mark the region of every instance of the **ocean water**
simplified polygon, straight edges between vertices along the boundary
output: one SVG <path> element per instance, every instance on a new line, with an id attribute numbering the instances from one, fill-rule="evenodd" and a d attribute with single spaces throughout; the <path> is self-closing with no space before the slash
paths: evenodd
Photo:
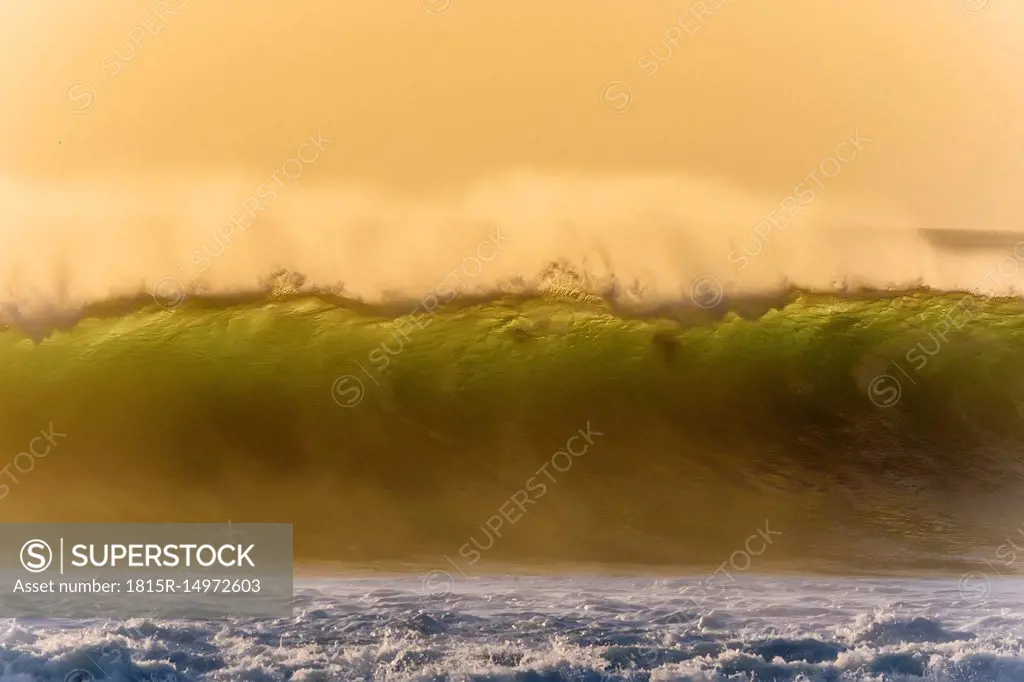
<path id="1" fill-rule="evenodd" d="M 692 303 L 651 309 L 626 308 L 612 298 L 568 288 L 530 294 L 398 303 L 381 308 L 318 293 L 257 293 L 156 303 L 153 299 L 99 303 L 67 317 L 15 321 L 0 333 L 0 452 L 19 453 L 42 437 L 50 455 L 12 460 L 0 521 L 286 521 L 294 523 L 297 558 L 360 563 L 448 555 L 459 561 L 551 561 L 685 567 L 718 562 L 765 523 L 784 536 L 765 557 L 761 570 L 935 570 L 952 558 L 988 555 L 1021 524 L 1024 438 L 1024 305 L 1021 301 L 928 291 L 821 294 L 793 291 L 700 307 Z"/>
<path id="2" fill-rule="evenodd" d="M 273 680 L 516 681 L 711 680 L 834 681 L 838 680 L 987 682 L 1024 680 L 1024 581 L 996 579 L 968 587 L 962 580 L 738 576 L 713 588 L 695 578 L 500 575 L 466 578 L 437 573 L 306 579 L 297 584 L 294 617 L 287 620 L 162 621 L 144 619 L 85 623 L 9 621 L 3 624 L 0 681 L 76 681 Z"/>
<path id="3" fill-rule="evenodd" d="M 1022 533 L 1024 468 L 1024 302 L 929 290 L 817 294 L 804 292 L 641 309 L 571 287 L 546 292 L 372 306 L 317 292 L 115 301 L 30 320 L 11 313 L 0 335 L 0 452 L 13 453 L 1 491 L 0 521 L 293 522 L 297 562 L 403 566 L 436 556 L 439 569 L 413 573 L 342 574 L 298 583 L 294 618 L 283 620 L 6 621 L 0 646 L 0 681 L 181 680 L 594 680 L 1024 680 L 1021 634 L 1024 599 L 1013 538 Z M 553 576 L 481 566 L 591 567 Z M 703 569 L 725 560 L 729 577 Z"/>

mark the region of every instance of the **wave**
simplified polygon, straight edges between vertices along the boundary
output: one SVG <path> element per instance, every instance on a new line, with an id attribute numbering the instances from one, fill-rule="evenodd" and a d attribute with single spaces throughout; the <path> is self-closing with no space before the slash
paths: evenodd
<path id="1" fill-rule="evenodd" d="M 8 452 L 2 520 L 240 520 L 294 521 L 299 558 L 354 561 L 406 560 L 450 554 L 462 561 L 523 560 L 692 565 L 719 561 L 761 527 L 780 533 L 768 563 L 859 570 L 938 567 L 999 541 L 1017 508 L 1023 439 L 1024 387 L 1016 376 L 1024 353 L 1024 302 L 931 290 L 826 294 L 794 290 L 720 301 L 706 308 L 689 301 L 643 309 L 569 287 L 517 295 L 376 306 L 322 294 L 270 293 L 186 299 L 170 309 L 151 299 L 125 299 L 93 305 L 68 318 L 23 320 L 0 333 L 0 452 Z"/>
<path id="2" fill-rule="evenodd" d="M 965 289 L 1000 295 L 1024 288 L 1019 262 L 1024 258 L 1024 233 L 1009 231 L 987 221 L 971 221 L 970 229 L 941 222 L 933 224 L 905 210 L 842 191 L 841 184 L 779 185 L 774 191 L 679 173 L 572 174 L 521 170 L 483 178 L 472 185 L 424 196 L 344 183 L 287 185 L 264 198 L 267 178 L 226 174 L 207 176 L 141 175 L 131 183 L 110 178 L 49 184 L 0 177 L 0 303 L 34 315 L 143 294 L 174 302 L 193 295 L 223 295 L 263 288 L 267 272 L 301 273 L 302 286 L 374 304 L 446 291 L 477 297 L 498 290 L 531 290 L 543 285 L 551 263 L 557 263 L 587 279 L 586 288 L 601 291 L 614 286 L 620 298 L 643 303 L 670 303 L 681 298 L 754 295 L 791 285 L 822 291 L 850 285 L 903 289 L 920 283 L 940 290 Z"/>

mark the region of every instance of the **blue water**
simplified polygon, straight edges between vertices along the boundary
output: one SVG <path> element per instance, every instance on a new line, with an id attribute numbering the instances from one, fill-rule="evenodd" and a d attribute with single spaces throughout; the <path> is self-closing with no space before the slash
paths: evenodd
<path id="1" fill-rule="evenodd" d="M 303 580 L 297 585 L 295 616 L 289 620 L 41 622 L 9 620 L 3 623 L 0 682 L 122 680 L 244 680 L 253 682 L 347 680 L 555 681 L 670 680 L 877 680 L 1024 681 L 1024 582 L 1013 580 L 978 581 L 743 577 L 714 588 L 698 587 L 698 579 L 494 576 L 471 579 L 437 573 Z"/>

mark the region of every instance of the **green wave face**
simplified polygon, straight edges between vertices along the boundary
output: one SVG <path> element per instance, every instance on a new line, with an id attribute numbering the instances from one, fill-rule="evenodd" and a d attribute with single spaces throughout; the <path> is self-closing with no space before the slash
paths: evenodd
<path id="1" fill-rule="evenodd" d="M 937 567 L 936 557 L 957 557 L 1013 533 L 1024 511 L 1018 499 L 1023 407 L 1024 312 L 1021 302 L 914 292 L 902 296 L 845 298 L 795 294 L 751 313 L 669 309 L 642 317 L 617 312 L 611 304 L 585 296 L 477 301 L 397 316 L 311 296 L 222 305 L 194 300 L 170 312 L 153 305 L 120 315 L 89 317 L 38 342 L 13 327 L 0 335 L 0 444 L 11 460 L 3 478 L 3 520 L 271 520 L 295 522 L 299 557 L 360 561 L 449 556 L 469 567 L 481 559 L 682 564 L 719 563 L 766 523 L 777 536 L 759 564 L 856 568 Z"/>

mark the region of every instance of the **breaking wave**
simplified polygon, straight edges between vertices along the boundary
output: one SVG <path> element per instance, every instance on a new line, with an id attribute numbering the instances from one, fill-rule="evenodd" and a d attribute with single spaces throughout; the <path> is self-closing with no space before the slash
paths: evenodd
<path id="1" fill-rule="evenodd" d="M 1018 517 L 1024 389 L 1017 376 L 1024 353 L 1024 305 L 1018 300 L 924 290 L 825 294 L 791 291 L 769 296 L 727 299 L 704 309 L 690 302 L 639 311 L 568 286 L 538 293 L 375 307 L 321 294 L 272 294 L 184 300 L 172 309 L 145 299 L 93 305 L 70 318 L 28 321 L 0 333 L 0 450 L 9 452 L 3 520 L 294 520 L 298 557 L 357 561 L 406 560 L 443 553 L 478 559 L 694 564 L 714 561 L 768 519 L 788 537 L 771 560 L 784 564 L 813 559 L 821 568 L 938 567 L 935 556 L 958 558 L 999 539 Z M 49 429 L 62 435 L 46 457 L 22 456 L 34 437 Z"/>

